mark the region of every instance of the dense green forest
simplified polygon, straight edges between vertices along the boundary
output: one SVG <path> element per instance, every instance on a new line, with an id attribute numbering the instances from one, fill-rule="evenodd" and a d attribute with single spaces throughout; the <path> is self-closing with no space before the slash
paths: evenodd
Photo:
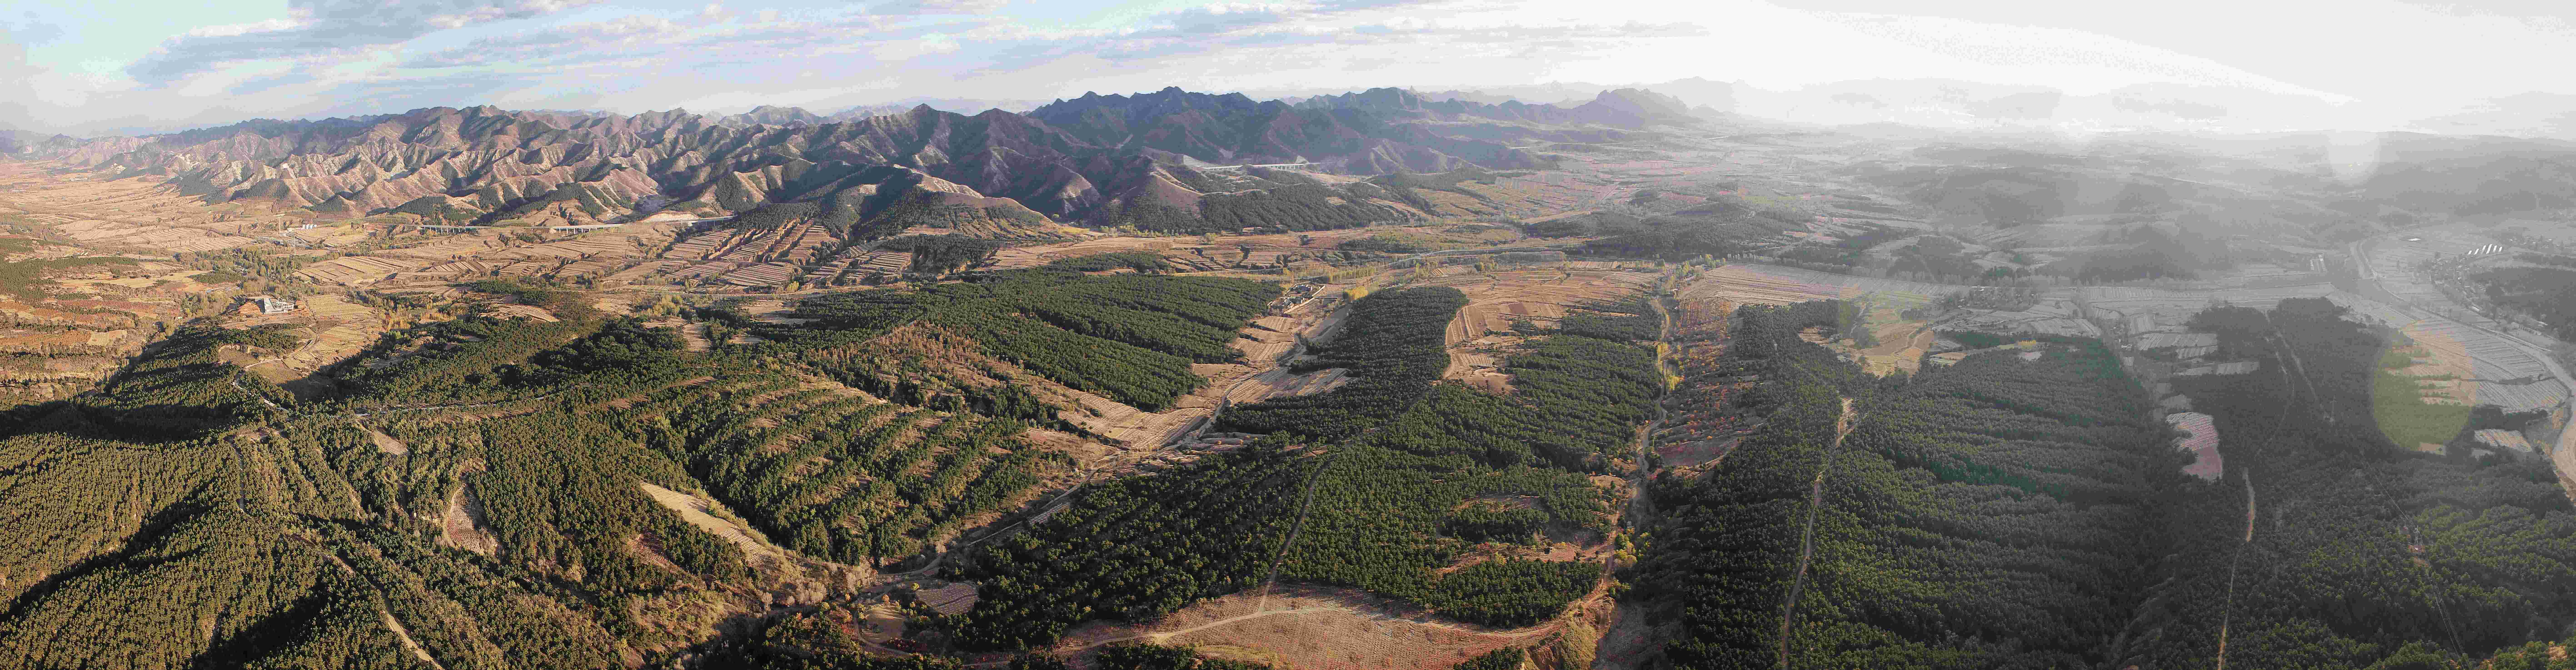
<path id="1" fill-rule="evenodd" d="M 2548 325 L 2552 333 L 2563 339 L 2576 339 L 2576 271 L 2559 267 L 2513 267 L 2489 270 L 2472 275 L 2471 279 L 2482 286 L 2486 298 L 2493 303 L 2533 317 Z M 2567 261 L 2552 258 L 2552 265 L 2566 265 Z M 2522 254 L 2527 261 L 2533 254 Z"/>
<path id="2" fill-rule="evenodd" d="M 808 328 L 766 327 L 756 333 L 785 342 L 851 340 L 916 322 L 947 329 L 978 344 L 985 354 L 1066 385 L 1156 412 L 1206 381 L 1188 371 L 1190 362 L 1232 362 L 1241 356 L 1228 346 L 1238 331 L 1283 291 L 1278 285 L 1240 280 L 1138 275 L 1089 276 L 1059 272 L 1008 272 L 983 282 L 939 284 L 917 289 L 885 289 L 828 295 L 804 300 L 793 316 L 818 320 Z"/>
<path id="3" fill-rule="evenodd" d="M 1344 439 L 1392 418 L 1430 394 L 1432 382 L 1448 364 L 1443 327 L 1468 300 L 1456 289 L 1437 287 L 1372 293 L 1358 300 L 1341 334 L 1310 349 L 1315 358 L 1297 362 L 1291 370 L 1300 373 L 1333 368 L 1348 369 L 1352 382 L 1330 393 L 1276 399 L 1232 409 L 1223 417 L 1230 426 L 1247 432 L 1264 433 L 1291 431 L 1323 439 Z"/>
<path id="4" fill-rule="evenodd" d="M 981 546 L 951 573 L 960 578 L 977 580 L 985 603 L 965 615 L 958 628 L 964 638 L 995 648 L 1037 647 L 1054 642 L 1075 624 L 1092 619 L 1147 620 L 1199 600 L 1249 588 L 1265 577 L 1292 523 L 1302 486 L 1318 459 L 1273 443 L 1208 457 L 1188 466 L 1156 475 L 1122 478 L 1087 490 L 1075 502 L 1030 532 Z"/>
<path id="5" fill-rule="evenodd" d="M 1097 272 L 1125 268 L 1147 273 L 1169 271 L 1172 267 L 1161 254 L 1150 252 L 1111 252 L 1064 259 L 1049 262 L 1043 268 L 1083 272 Z"/>
<path id="6" fill-rule="evenodd" d="M 1593 485 L 1582 473 L 1600 470 L 1624 449 L 1661 386 L 1649 349 L 1572 335 L 1539 339 L 1504 361 L 1517 389 L 1511 396 L 1496 396 L 1436 381 L 1448 358 L 1439 345 L 1450 314 L 1465 303 L 1452 289 L 1432 288 L 1375 294 L 1363 299 L 1352 316 L 1350 333 L 1330 344 L 1310 366 L 1343 364 L 1372 376 L 1273 412 L 1311 417 L 1288 422 L 1286 431 L 1319 441 L 1341 437 L 1313 484 L 1313 501 L 1294 543 L 1281 556 L 1281 578 L 1356 587 L 1405 598 L 1463 620 L 1501 626 L 1526 625 L 1544 619 L 1590 588 L 1591 580 L 1573 574 L 1600 570 L 1597 564 L 1530 565 L 1492 562 L 1439 576 L 1434 573 L 1462 557 L 1478 540 L 1525 541 L 1537 534 L 1606 531 L 1609 493 Z M 1411 352 L 1402 358 L 1352 355 L 1361 340 L 1373 351 Z M 1279 419 L 1251 412 L 1269 403 L 1237 411 L 1259 422 Z"/>
<path id="7" fill-rule="evenodd" d="M 2151 667 L 2203 667 L 2224 661 L 2244 667 L 2463 667 L 2477 657 L 2541 658 L 2524 643 L 2562 638 L 2576 522 L 2545 461 L 2465 458 L 2401 451 L 2372 423 L 2372 374 L 2389 335 L 2326 301 L 2297 299 L 2269 311 L 2216 307 L 2194 320 L 2193 328 L 2220 335 L 2220 356 L 2259 361 L 2255 374 L 2175 378 L 2175 386 L 2216 418 L 2228 474 L 2207 482 L 2178 473 L 2191 456 L 2172 449 L 2141 391 L 2097 342 L 2053 340 L 2038 351 L 1992 350 L 1912 377 L 1870 378 L 1795 333 L 1805 326 L 1831 326 L 1839 309 L 1830 303 L 1738 309 L 1717 372 L 1751 384 L 1727 396 L 1729 410 L 1758 425 L 1702 478 L 1658 480 L 1653 501 L 1664 513 L 1643 563 L 1627 576 L 1638 594 L 1683 625 L 1661 650 L 1676 667 Z"/>
<path id="8" fill-rule="evenodd" d="M 2150 509 L 2161 487 L 2177 484 L 2176 457 L 2146 413 L 2146 398 L 2096 343 L 2056 345 L 2029 361 L 2013 351 L 1991 351 L 1912 378 L 1869 379 L 1823 348 L 1796 338 L 1802 328 L 1834 325 L 1842 306 L 1829 301 L 1778 308 L 1748 306 L 1737 310 L 1720 373 L 1757 382 L 1731 399 L 1762 422 L 1699 481 L 1659 481 L 1656 505 L 1669 512 L 1636 579 L 1642 592 L 1684 624 L 1663 651 L 1679 667 L 1744 667 L 1785 662 L 1794 667 L 2064 667 L 2087 664 L 2142 587 L 2139 571 L 2153 556 Z"/>
<path id="9" fill-rule="evenodd" d="M 290 395 L 237 365 L 263 355 L 276 355 L 295 348 L 299 341 L 279 327 L 238 330 L 191 325 L 155 345 L 96 394 L 82 399 L 83 408 L 93 420 L 126 434 L 153 439 L 187 438 L 209 430 L 278 415 L 294 401 Z"/>
<path id="10" fill-rule="evenodd" d="M 1402 598 L 1463 621 L 1517 627 L 1544 621 L 1592 590 L 1603 568 L 1599 563 L 1490 560 L 1440 574 L 1483 543 L 1528 543 L 1541 535 L 1608 531 L 1609 494 L 1585 477 L 1623 452 L 1661 385 L 1650 350 L 1638 345 L 1568 335 L 1540 338 L 1505 361 L 1518 387 L 1512 397 L 1496 396 L 1436 380 L 1448 362 L 1442 332 L 1466 299 L 1453 288 L 1416 288 L 1377 293 L 1359 300 L 1345 330 L 1297 368 L 1349 367 L 1359 379 L 1326 394 L 1246 405 L 1224 415 L 1229 429 L 1272 433 L 1271 437 L 1160 475 L 1128 478 L 1088 490 L 1071 506 L 1031 532 L 983 547 L 955 575 L 981 581 L 985 603 L 962 619 L 966 637 L 1005 648 L 1049 643 L 1085 619 L 1144 620 L 1209 597 L 1249 588 L 1268 578 L 1354 587 Z"/>
<path id="11" fill-rule="evenodd" d="M 2157 606 L 2142 610 L 2121 656 L 2156 663 L 2215 656 L 2215 625 L 2198 617 L 2221 616 L 2229 621 L 2228 663 L 2250 667 L 2357 667 L 2396 658 L 2484 656 L 2531 642 L 2564 639 L 2563 623 L 2576 615 L 2568 590 L 2576 578 L 2576 518 L 2548 463 L 2535 457 L 2473 460 L 2464 455 L 2425 454 L 2399 448 L 2373 423 L 2372 373 L 2391 333 L 2347 319 L 2347 310 L 2322 299 L 2295 299 L 2267 312 L 2233 307 L 2203 312 L 2193 326 L 2219 335 L 2222 351 L 2260 361 L 2262 370 L 2225 379 L 2197 379 L 2175 386 L 2215 419 L 2230 474 L 2215 490 L 2182 500 L 2167 518 L 2177 555 L 2155 572 Z M 2247 524 L 2247 492 L 2258 515 Z"/>
<path id="12" fill-rule="evenodd" d="M 949 235 L 910 235 L 891 238 L 880 243 L 876 248 L 888 251 L 901 251 L 913 254 L 912 263 L 906 272 L 935 275 L 953 272 L 972 266 L 984 260 L 1000 247 L 998 243 L 988 240 L 953 234 Z"/>
<path id="13" fill-rule="evenodd" d="M 1662 323 L 1661 319 L 1648 303 L 1648 298 L 1642 295 L 1614 304 L 1594 304 L 1576 305 L 1559 321 L 1558 330 L 1568 334 L 1618 341 L 1645 342 L 1657 339 Z"/>

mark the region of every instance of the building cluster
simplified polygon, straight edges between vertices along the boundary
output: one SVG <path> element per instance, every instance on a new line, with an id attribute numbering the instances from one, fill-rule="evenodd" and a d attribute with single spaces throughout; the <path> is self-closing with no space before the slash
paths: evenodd
<path id="1" fill-rule="evenodd" d="M 243 296 L 233 310 L 237 314 L 245 316 L 258 316 L 290 313 L 299 309 L 298 303 L 293 300 L 271 296 Z"/>
<path id="2" fill-rule="evenodd" d="M 1275 314 L 1283 313 L 1295 309 L 1316 296 L 1319 285 L 1310 283 L 1300 283 L 1289 287 L 1271 312 Z"/>

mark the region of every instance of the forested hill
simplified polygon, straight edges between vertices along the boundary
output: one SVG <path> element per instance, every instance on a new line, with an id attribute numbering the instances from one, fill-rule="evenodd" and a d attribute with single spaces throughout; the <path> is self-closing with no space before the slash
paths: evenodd
<path id="1" fill-rule="evenodd" d="M 1651 608 L 1680 625 L 1659 651 L 1677 667 L 2210 667 L 2458 667 L 2503 649 L 2514 660 L 2547 656 L 2546 643 L 2564 636 L 2576 523 L 2545 462 L 2453 459 L 2398 450 L 2375 430 L 2373 374 L 2386 341 L 2324 300 L 2290 300 L 2271 312 L 2222 307 L 2194 324 L 2220 334 L 2223 349 L 2260 360 L 2255 374 L 2180 378 L 2176 385 L 2217 418 L 2228 474 L 2211 483 L 2179 474 L 2191 455 L 2174 449 L 2143 394 L 2100 345 L 2088 340 L 1991 350 L 1910 378 L 1871 379 L 1797 332 L 1836 325 L 1832 303 L 1740 308 L 1715 373 L 1749 383 L 1725 408 L 1761 425 L 1701 479 L 1658 481 L 1654 503 L 1666 513 L 1632 579 Z"/>
<path id="2" fill-rule="evenodd" d="M 297 399 L 239 367 L 291 344 L 268 330 L 184 330 L 95 395 L 11 413 L 0 437 L 0 532 L 22 540 L 0 545 L 0 668 L 334 667 L 557 668 L 673 667 L 688 657 L 730 668 L 747 652 L 719 621 L 855 599 L 877 570 L 918 567 L 966 529 L 999 521 L 1077 474 L 1061 443 L 1031 439 L 1031 426 L 1066 427 L 1072 387 L 1152 405 L 1204 382 L 1188 366 L 1209 359 L 1280 291 L 1275 285 L 1239 280 L 1030 271 L 921 291 L 876 290 L 808 301 L 814 323 L 800 329 L 748 321 L 719 309 L 695 310 L 719 344 L 749 330 L 762 334 L 694 353 L 674 329 L 591 310 L 580 294 L 497 281 L 488 286 L 565 317 L 553 322 L 471 315 L 390 333 L 366 354 L 325 374 L 338 391 Z"/>

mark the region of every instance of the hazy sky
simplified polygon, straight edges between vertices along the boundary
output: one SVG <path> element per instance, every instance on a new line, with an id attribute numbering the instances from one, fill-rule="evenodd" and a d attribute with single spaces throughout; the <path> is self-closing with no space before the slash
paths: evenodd
<path id="1" fill-rule="evenodd" d="M 2363 126 L 2472 111 L 2517 94 L 2504 105 L 2560 104 L 2576 97 L 2576 1 L 2520 0 L 2444 3 L 2391 0 L 2169 0 L 2111 3 L 2052 0 L 1700 0 L 1673 3 L 1492 0 L 1306 0 L 1283 2 L 928 0 L 785 2 L 755 6 L 629 0 L 308 0 L 47 2 L 0 14 L 0 125 L 91 132 L 491 103 L 512 108 L 733 111 L 764 103 L 828 110 L 915 97 L 1039 99 L 1177 87 L 1206 91 L 1478 86 L 1565 81 L 1627 83 L 1701 77 L 1781 90 L 1851 79 L 1935 78 L 2055 87 L 2080 96 L 2138 84 L 2173 83 L 2283 94 L 2334 104 L 2343 124 Z"/>

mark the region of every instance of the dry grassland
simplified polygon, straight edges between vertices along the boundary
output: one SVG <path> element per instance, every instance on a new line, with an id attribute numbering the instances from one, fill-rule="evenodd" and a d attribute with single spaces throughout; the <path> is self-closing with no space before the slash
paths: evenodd
<path id="1" fill-rule="evenodd" d="M 284 220 L 261 208 L 235 204 L 213 208 L 154 177 L 102 179 L 86 174 L 58 175 L 47 173 L 48 165 L 12 161 L 0 163 L 0 218 L 39 224 L 94 251 L 132 251 L 162 255 L 185 251 L 215 250 L 254 244 L 258 235 L 276 235 Z"/>

